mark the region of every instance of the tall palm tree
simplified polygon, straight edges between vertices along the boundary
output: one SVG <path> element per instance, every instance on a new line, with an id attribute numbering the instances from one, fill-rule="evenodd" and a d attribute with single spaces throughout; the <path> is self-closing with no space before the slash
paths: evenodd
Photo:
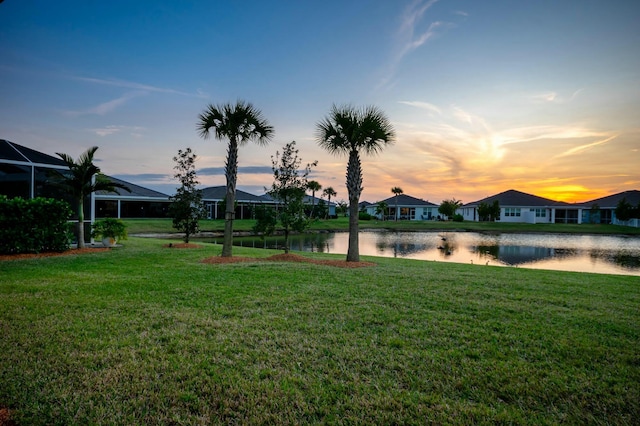
<path id="1" fill-rule="evenodd" d="M 361 151 L 366 154 L 376 154 L 395 140 L 395 132 L 389 120 L 381 110 L 373 106 L 358 109 L 350 105 L 340 106 L 333 105 L 328 116 L 317 124 L 317 143 L 330 153 L 339 155 L 344 154 L 348 155 L 346 187 L 348 191 L 350 216 L 349 221 L 349 243 L 346 261 L 359 261 L 358 220 L 358 206 L 361 193 L 363 189 L 362 184 L 363 179 L 360 155 Z"/>
<path id="2" fill-rule="evenodd" d="M 398 219 L 398 195 L 403 194 L 403 190 L 399 187 L 395 187 L 391 188 L 391 193 L 395 194 L 395 221 L 399 220 Z"/>
<path id="3" fill-rule="evenodd" d="M 314 180 L 311 180 L 307 182 L 307 188 L 312 191 L 312 208 L 310 216 L 312 219 L 315 206 L 315 195 L 316 191 L 318 191 L 323 188 L 322 187 L 320 183 Z"/>
<path id="4" fill-rule="evenodd" d="M 273 129 L 263 117 L 261 112 L 250 103 L 239 100 L 234 104 L 229 103 L 218 105 L 209 104 L 205 111 L 199 115 L 197 129 L 202 138 L 207 139 L 210 135 L 211 129 L 218 140 L 228 139 L 227 157 L 225 164 L 226 190 L 225 207 L 225 224 L 222 257 L 232 257 L 233 229 L 233 222 L 235 214 L 235 203 L 238 161 L 238 147 L 253 141 L 261 145 L 267 144 L 273 134 Z"/>
<path id="5" fill-rule="evenodd" d="M 328 187 L 323 190 L 323 195 L 328 197 L 328 201 L 327 218 L 329 215 L 330 209 L 331 197 L 335 197 L 337 194 L 335 190 L 331 187 Z"/>
<path id="6" fill-rule="evenodd" d="M 80 249 L 85 247 L 84 218 L 84 198 L 94 192 L 101 191 L 114 192 L 118 188 L 131 192 L 126 185 L 110 181 L 106 176 L 101 173 L 100 168 L 93 164 L 94 153 L 99 149 L 95 146 L 90 148 L 79 157 L 77 161 L 67 154 L 61 153 L 56 153 L 66 164 L 70 171 L 69 175 L 53 169 L 54 178 L 59 186 L 66 190 L 68 194 L 72 196 L 76 203 L 78 218 L 78 242 L 77 247 Z"/>

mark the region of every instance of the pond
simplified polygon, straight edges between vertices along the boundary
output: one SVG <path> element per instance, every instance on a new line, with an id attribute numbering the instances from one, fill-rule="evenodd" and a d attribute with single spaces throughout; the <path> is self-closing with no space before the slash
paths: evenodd
<path id="1" fill-rule="evenodd" d="M 364 255 L 476 264 L 570 271 L 633 275 L 640 275 L 640 237 L 564 234 L 489 234 L 470 232 L 419 232 L 363 231 L 360 235 L 360 254 Z M 295 235 L 290 238 L 292 251 L 301 251 L 346 254 L 348 246 L 348 232 Z M 271 237 L 263 240 L 258 237 L 235 237 L 234 245 L 261 248 L 275 248 L 283 246 L 283 238 Z M 222 238 L 214 242 L 221 245 Z"/>

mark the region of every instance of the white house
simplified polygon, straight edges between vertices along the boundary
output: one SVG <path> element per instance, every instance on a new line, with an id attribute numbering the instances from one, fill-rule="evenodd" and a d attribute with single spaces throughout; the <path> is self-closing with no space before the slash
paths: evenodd
<path id="1" fill-rule="evenodd" d="M 581 223 L 581 207 L 577 205 L 556 201 L 514 190 L 510 190 L 476 201 L 465 204 L 457 211 L 467 221 L 480 221 L 478 213 L 478 208 L 482 202 L 491 205 L 497 200 L 500 206 L 500 216 L 497 220 L 502 222 L 527 223 Z"/>
<path id="2" fill-rule="evenodd" d="M 404 194 L 397 195 L 397 210 L 396 207 L 396 195 L 377 203 L 370 204 L 365 207 L 366 212 L 371 215 L 380 219 L 391 220 L 399 219 L 400 220 L 430 220 L 435 219 L 438 215 L 438 205 L 427 201 Z M 380 203 L 385 203 L 387 207 L 386 211 L 381 213 L 377 211 Z"/>

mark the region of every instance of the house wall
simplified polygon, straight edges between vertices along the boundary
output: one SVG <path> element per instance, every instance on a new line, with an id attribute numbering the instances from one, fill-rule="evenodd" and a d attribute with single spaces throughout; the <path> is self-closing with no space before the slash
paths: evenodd
<path id="1" fill-rule="evenodd" d="M 398 205 L 398 211 L 397 215 L 399 219 L 406 220 L 413 220 L 417 221 L 424 220 L 430 220 L 435 219 L 438 215 L 438 207 L 434 206 L 422 206 Z M 382 214 L 376 214 L 377 205 L 374 204 L 366 207 L 365 211 L 372 216 L 382 221 Z M 390 205 L 388 208 L 388 213 L 385 217 L 386 220 L 395 220 L 396 210 L 395 205 Z"/>

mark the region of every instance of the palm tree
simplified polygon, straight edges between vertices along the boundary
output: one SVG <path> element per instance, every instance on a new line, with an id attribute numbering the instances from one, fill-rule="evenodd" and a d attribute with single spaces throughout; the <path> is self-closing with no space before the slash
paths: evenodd
<path id="1" fill-rule="evenodd" d="M 263 117 L 261 112 L 249 103 L 239 100 L 234 106 L 230 103 L 218 105 L 209 104 L 205 111 L 199 115 L 199 120 L 197 128 L 202 138 L 207 139 L 210 135 L 212 128 L 215 136 L 218 140 L 228 139 L 227 157 L 225 164 L 226 189 L 225 206 L 225 224 L 222 257 L 232 257 L 233 231 L 233 222 L 235 214 L 235 202 L 238 162 L 238 147 L 253 141 L 262 145 L 267 144 L 273 134 L 273 129 Z"/>
<path id="2" fill-rule="evenodd" d="M 377 215 L 380 215 L 382 220 L 384 221 L 385 219 L 385 214 L 388 208 L 388 204 L 384 201 L 381 201 L 377 203 L 376 210 L 375 210 Z"/>
<path id="3" fill-rule="evenodd" d="M 314 180 L 311 180 L 307 182 L 307 188 L 312 191 L 312 207 L 310 216 L 312 219 L 315 206 L 315 192 L 320 190 L 322 187 L 320 183 Z"/>
<path id="4" fill-rule="evenodd" d="M 329 216 L 330 209 L 331 197 L 335 197 L 337 194 L 335 190 L 331 187 L 327 187 L 327 188 L 323 190 L 323 195 L 328 197 L 328 203 L 327 216 Z"/>
<path id="5" fill-rule="evenodd" d="M 339 107 L 334 104 L 329 115 L 317 124 L 317 142 L 330 153 L 339 155 L 344 154 L 348 155 L 347 176 L 346 183 L 349 199 L 349 240 L 348 251 L 346 260 L 355 262 L 359 261 L 358 220 L 358 208 L 359 200 L 362 190 L 362 170 L 360 156 L 361 151 L 367 154 L 375 154 L 379 152 L 387 145 L 393 143 L 395 136 L 394 129 L 385 114 L 379 109 L 373 106 L 359 109 L 349 105 Z"/>
<path id="6" fill-rule="evenodd" d="M 403 190 L 399 187 L 395 187 L 391 188 L 391 193 L 395 194 L 395 221 L 399 220 L 398 219 L 398 195 L 403 194 Z"/>
<path id="7" fill-rule="evenodd" d="M 84 198 L 94 192 L 100 191 L 115 192 L 116 188 L 120 188 L 125 190 L 131 192 L 129 188 L 123 184 L 110 181 L 106 176 L 101 173 L 100 168 L 93 164 L 94 153 L 99 149 L 95 146 L 90 148 L 79 157 L 77 161 L 67 154 L 61 153 L 56 153 L 66 164 L 70 171 L 70 175 L 54 170 L 52 171 L 57 182 L 76 202 L 78 218 L 78 249 L 85 248 L 84 234 Z"/>

